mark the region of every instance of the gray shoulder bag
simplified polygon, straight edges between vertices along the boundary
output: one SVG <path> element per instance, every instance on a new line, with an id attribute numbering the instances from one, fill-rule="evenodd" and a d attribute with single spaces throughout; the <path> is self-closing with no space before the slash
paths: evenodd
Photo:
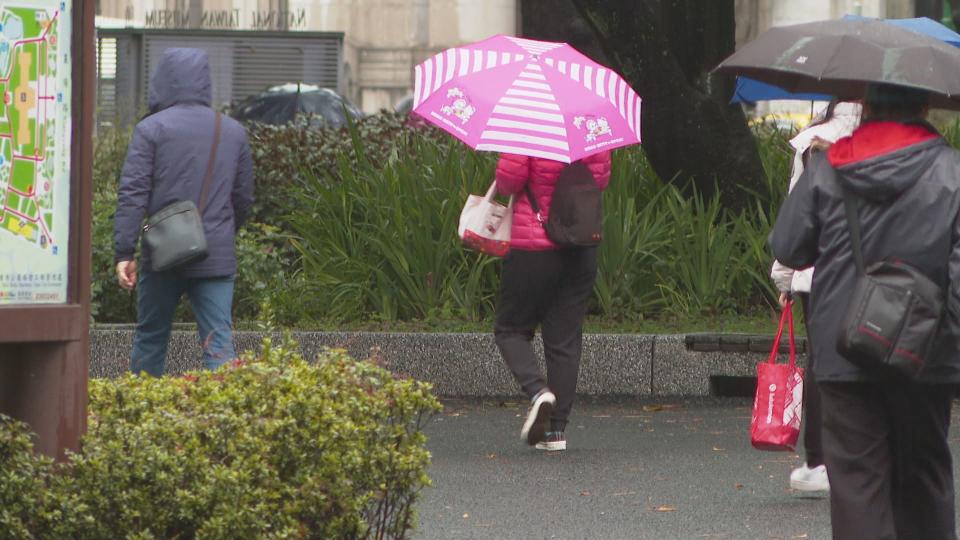
<path id="1" fill-rule="evenodd" d="M 176 268 L 201 260 L 208 255 L 207 246 L 202 218 L 213 172 L 221 128 L 221 114 L 215 111 L 215 120 L 214 137 L 206 170 L 198 208 L 191 200 L 178 201 L 163 208 L 148 218 L 143 230 L 142 238 L 150 253 L 152 270 L 158 272 Z"/>
<path id="2" fill-rule="evenodd" d="M 867 370 L 885 370 L 914 378 L 922 371 L 937 335 L 944 309 L 945 295 L 941 287 L 911 265 L 897 259 L 881 261 L 865 267 L 862 254 L 860 227 L 855 200 L 847 188 L 841 186 L 858 278 L 837 340 L 837 350 L 846 359 Z"/>

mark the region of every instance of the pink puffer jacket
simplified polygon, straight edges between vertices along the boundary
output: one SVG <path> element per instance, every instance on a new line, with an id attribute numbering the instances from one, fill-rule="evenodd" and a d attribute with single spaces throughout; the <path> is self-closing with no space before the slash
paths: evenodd
<path id="1" fill-rule="evenodd" d="M 548 238 L 543 227 L 538 221 L 527 196 L 525 187 L 529 182 L 531 190 L 539 205 L 544 222 L 548 219 L 554 188 L 561 171 L 567 164 L 557 161 L 511 154 L 502 154 L 496 168 L 497 192 L 506 195 L 515 195 L 511 236 L 511 249 L 534 251 L 553 250 L 559 247 Z M 589 156 L 581 161 L 592 171 L 598 187 L 602 190 L 606 189 L 610 177 L 611 155 L 609 151 Z"/>

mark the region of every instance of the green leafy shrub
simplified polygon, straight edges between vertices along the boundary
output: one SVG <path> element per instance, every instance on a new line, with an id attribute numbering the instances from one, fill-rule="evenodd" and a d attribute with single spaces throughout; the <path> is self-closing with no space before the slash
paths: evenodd
<path id="1" fill-rule="evenodd" d="M 234 291 L 233 313 L 236 320 L 254 320 L 263 316 L 260 311 L 265 302 L 277 303 L 276 297 L 296 279 L 295 270 L 297 255 L 289 239 L 289 234 L 275 226 L 254 222 L 247 224 L 238 231 L 236 242 L 236 251 L 238 262 Z"/>
<path id="2" fill-rule="evenodd" d="M 353 361 L 343 351 L 327 351 L 312 365 L 293 352 L 293 343 L 274 348 L 268 341 L 260 358 L 236 363 L 214 372 L 194 372 L 182 378 L 127 377 L 91 381 L 89 429 L 81 448 L 52 480 L 50 462 L 33 457 L 24 433 L 0 422 L 0 522 L 24 538 L 81 538 L 86 539 L 139 538 L 405 538 L 415 523 L 414 504 L 422 487 L 430 484 L 425 472 L 430 457 L 424 446 L 423 422 L 440 407 L 426 383 L 396 379 L 373 363 Z"/>
<path id="3" fill-rule="evenodd" d="M 343 128 L 310 126 L 308 118 L 302 116 L 290 123 L 282 125 L 252 124 L 247 127 L 254 163 L 257 189 L 253 220 L 282 227 L 288 215 L 302 210 L 302 201 L 290 194 L 308 176 L 339 178 L 343 160 L 353 166 L 363 159 L 380 164 L 414 137 L 438 140 L 447 136 L 439 130 L 407 116 L 385 111 L 378 114 L 350 121 L 350 126 Z"/>
<path id="4" fill-rule="evenodd" d="M 626 320 L 635 320 L 650 316 L 662 309 L 662 295 L 657 285 L 658 281 L 657 269 L 663 258 L 663 252 L 670 242 L 670 231 L 673 226 L 666 213 L 659 211 L 663 198 L 673 189 L 663 183 L 651 180 L 658 178 L 641 152 L 621 150 L 614 153 L 614 162 L 608 187 L 604 194 L 604 238 L 598 252 L 599 266 L 595 288 L 596 312 L 608 318 Z"/>
<path id="5" fill-rule="evenodd" d="M 304 211 L 290 216 L 302 262 L 302 282 L 306 289 L 302 297 L 311 299 L 313 317 L 340 320 L 379 318 L 384 320 L 425 319 L 433 317 L 479 320 L 490 316 L 493 309 L 498 261 L 463 249 L 455 233 L 459 215 L 468 194 L 485 191 L 493 177 L 493 155 L 473 152 L 459 143 L 437 142 L 427 138 L 412 138 L 383 160 L 367 154 L 357 132 L 353 130 L 355 162 L 342 158 L 336 171 L 322 175 L 309 174 L 295 197 L 306 204 Z"/>
<path id="6" fill-rule="evenodd" d="M 33 454 L 33 444 L 26 425 L 0 414 L 0 537 L 7 539 L 29 539 L 38 538 L 37 531 L 55 529 L 54 525 L 60 516 L 56 494 L 49 489 L 53 476 L 53 460 Z"/>
<path id="7" fill-rule="evenodd" d="M 499 281 L 499 260 L 464 250 L 455 235 L 460 210 L 468 193 L 482 193 L 491 181 L 496 154 L 475 152 L 438 130 L 395 114 L 381 114 L 362 119 L 344 129 L 318 129 L 299 122 L 282 126 L 254 125 L 248 129 L 254 158 L 258 200 L 253 221 L 239 233 L 235 319 L 263 319 L 260 306 L 272 305 L 275 321 L 286 326 L 324 323 L 415 321 L 484 321 L 492 318 Z M 605 234 L 591 314 L 608 320 L 629 321 L 663 317 L 746 315 L 773 305 L 775 293 L 767 275 L 772 258 L 765 241 L 786 193 L 793 152 L 783 132 L 757 131 L 758 146 L 770 185 L 762 194 L 748 194 L 753 202 L 735 214 L 698 195 L 689 196 L 656 176 L 640 147 L 615 150 L 610 186 L 605 193 Z M 117 287 L 112 265 L 112 217 L 116 198 L 114 182 L 99 185 L 94 204 L 94 305 L 96 321 L 129 323 L 135 319 L 135 298 Z M 97 146 L 108 164 L 121 154 L 118 136 Z M 183 306 L 178 312 L 178 321 L 192 319 Z M 105 179 L 120 174 L 103 172 Z M 104 164 L 103 171 L 119 171 Z"/>

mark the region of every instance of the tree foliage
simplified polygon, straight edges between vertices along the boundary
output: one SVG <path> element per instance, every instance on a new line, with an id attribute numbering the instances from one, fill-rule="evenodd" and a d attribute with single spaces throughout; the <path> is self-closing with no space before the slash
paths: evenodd
<path id="1" fill-rule="evenodd" d="M 694 190 L 710 198 L 719 187 L 719 197 L 725 207 L 742 209 L 750 198 L 747 191 L 766 196 L 766 181 L 754 138 L 739 107 L 729 104 L 733 83 L 732 79 L 711 75 L 712 68 L 735 49 L 734 0 L 699 1 L 683 0 L 524 0 L 522 6 L 523 34 L 530 38 L 566 41 L 621 73 L 643 99 L 642 128 L 644 149 L 653 168 L 661 178 L 670 179 L 684 187 L 689 195 Z M 565 4 L 567 9 L 558 9 L 558 4 Z"/>

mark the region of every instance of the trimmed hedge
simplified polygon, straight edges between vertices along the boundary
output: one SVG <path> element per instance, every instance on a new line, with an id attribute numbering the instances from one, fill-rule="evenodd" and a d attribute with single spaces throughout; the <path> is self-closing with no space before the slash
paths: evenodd
<path id="1" fill-rule="evenodd" d="M 126 377 L 91 381 L 90 424 L 79 454 L 72 455 L 56 475 L 49 459 L 33 456 L 23 425 L 7 420 L 0 422 L 0 531 L 13 531 L 13 538 L 215 538 L 403 538 L 415 524 L 414 504 L 421 489 L 430 483 L 426 471 L 430 458 L 421 429 L 425 420 L 441 408 L 425 383 L 397 379 L 370 362 L 356 362 L 340 350 L 327 351 L 311 364 L 298 355 L 292 342 L 276 348 L 266 341 L 263 353 L 212 372 L 194 372 L 182 378 Z"/>

